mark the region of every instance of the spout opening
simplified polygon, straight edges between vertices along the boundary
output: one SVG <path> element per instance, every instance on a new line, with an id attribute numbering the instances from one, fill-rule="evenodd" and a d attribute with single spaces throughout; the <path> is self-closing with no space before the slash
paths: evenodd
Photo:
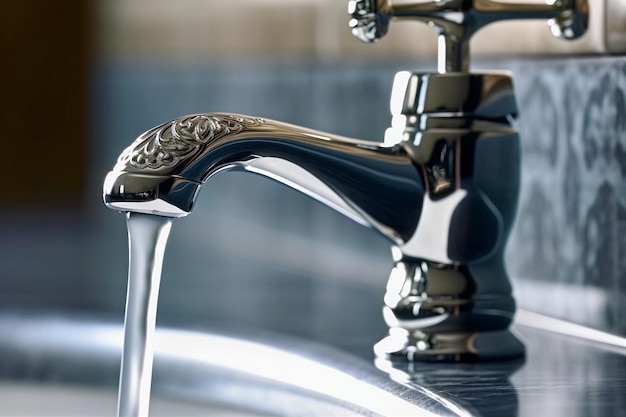
<path id="1" fill-rule="evenodd" d="M 170 217 L 183 217 L 191 212 L 200 184 L 187 179 L 168 176 L 158 176 L 124 172 L 112 171 L 105 178 L 103 190 L 103 199 L 106 206 L 115 210 L 148 214 Z"/>

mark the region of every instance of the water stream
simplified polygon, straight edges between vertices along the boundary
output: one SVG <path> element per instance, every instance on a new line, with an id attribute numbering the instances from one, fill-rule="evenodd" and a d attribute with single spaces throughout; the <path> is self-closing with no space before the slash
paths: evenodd
<path id="1" fill-rule="evenodd" d="M 172 218 L 135 213 L 127 213 L 127 221 L 129 241 L 129 262 L 128 285 L 124 330 L 124 344 L 121 369 L 118 402 L 118 417 L 131 417 L 148 416 L 152 374 L 153 352 L 153 341 L 155 329 L 158 297 L 164 251 L 171 227 Z"/>

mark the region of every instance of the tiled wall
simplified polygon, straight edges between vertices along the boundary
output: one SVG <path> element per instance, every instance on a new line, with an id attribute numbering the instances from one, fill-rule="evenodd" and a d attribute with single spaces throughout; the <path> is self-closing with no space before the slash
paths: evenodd
<path id="1" fill-rule="evenodd" d="M 524 142 L 523 185 L 518 220 L 510 246 L 508 260 L 511 272 L 517 279 L 518 298 L 522 306 L 626 335 L 626 171 L 626 60 L 619 58 L 596 58 L 517 63 L 511 66 L 516 75 L 521 111 L 519 128 Z"/>

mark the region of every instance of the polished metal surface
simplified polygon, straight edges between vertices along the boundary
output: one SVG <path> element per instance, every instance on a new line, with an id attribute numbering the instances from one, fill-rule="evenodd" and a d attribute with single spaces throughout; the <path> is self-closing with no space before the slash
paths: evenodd
<path id="1" fill-rule="evenodd" d="M 417 390 L 389 380 L 386 374 L 375 369 L 371 363 L 328 347 L 271 333 L 244 333 L 204 332 L 158 328 L 155 337 L 153 396 L 158 398 L 235 408 L 260 415 L 293 416 L 456 416 L 456 412 L 448 408 L 438 395 L 426 390 Z M 64 316 L 3 314 L 0 321 L 0 384 L 39 384 L 43 387 L 81 386 L 109 391 L 115 386 L 122 347 L 123 328 L 120 323 Z"/>
<path id="2" fill-rule="evenodd" d="M 438 69 L 440 73 L 453 72 L 467 72 L 469 68 L 469 41 L 474 34 L 486 25 L 502 20 L 537 19 L 547 19 L 553 35 L 566 39 L 577 39 L 587 30 L 589 12 L 587 0 L 548 1 L 543 4 L 500 2 L 489 0 L 456 0 L 413 2 L 402 2 L 394 5 L 391 0 L 350 0 L 349 11 L 352 17 L 350 24 L 356 37 L 365 42 L 373 42 L 387 34 L 392 19 L 415 20 L 423 22 L 434 28 L 439 33 L 439 54 Z"/>
<path id="3" fill-rule="evenodd" d="M 219 172 L 241 170 L 266 176 L 314 198 L 361 224 L 373 228 L 390 240 L 396 265 L 392 272 L 386 300 L 385 320 L 392 329 L 388 338 L 376 348 L 378 353 L 413 360 L 474 360 L 520 356 L 524 350 L 506 330 L 512 319 L 515 305 L 502 259 L 507 237 L 513 221 L 519 184 L 519 140 L 511 121 L 517 112 L 510 77 L 506 73 L 441 75 L 400 73 L 396 78 L 392 99 L 392 127 L 386 132 L 384 144 L 346 138 L 274 121 L 232 114 L 201 114 L 182 117 L 149 130 L 124 151 L 105 181 L 104 200 L 109 207 L 119 210 L 176 217 L 190 213 L 201 185 Z M 410 287 L 416 278 L 423 291 L 416 297 L 411 291 L 405 292 L 403 281 Z M 412 271 L 421 271 L 418 279 Z"/>
<path id="4" fill-rule="evenodd" d="M 534 417 L 538 416 L 611 417 L 626 415 L 626 349 L 612 344 L 578 338 L 575 334 L 564 335 L 557 323 L 545 316 L 533 315 L 512 327 L 528 345 L 526 360 L 475 364 L 391 363 L 380 358 L 376 362 L 377 370 L 371 362 L 351 356 L 337 350 L 285 336 L 250 332 L 226 333 L 222 331 L 202 332 L 158 328 L 156 334 L 154 397 L 162 400 L 184 402 L 191 405 L 239 410 L 252 415 L 320 416 L 337 415 L 386 415 L 499 416 Z M 44 392 L 80 387 L 95 392 L 114 392 L 118 374 L 123 332 L 121 323 L 50 314 L 26 315 L 2 313 L 0 324 L 0 387 L 38 386 Z M 112 415 L 116 407 L 113 399 L 105 410 L 95 415 Z M 154 401 L 153 410 L 156 415 L 167 415 L 157 407 L 160 402 Z M 63 404 L 53 403 L 48 413 L 54 416 L 56 407 L 63 408 Z M 368 302 L 376 300 L 378 295 L 372 292 L 365 297 Z M 311 375 L 323 378 L 316 381 Z"/>
<path id="5" fill-rule="evenodd" d="M 119 210 L 178 217 L 186 215 L 191 211 L 200 185 L 219 172 L 238 170 L 259 174 L 283 183 L 316 199 L 358 222 L 373 227 L 396 243 L 406 240 L 415 229 L 424 192 L 419 173 L 406 153 L 398 146 L 388 147 L 381 144 L 345 138 L 274 121 L 231 114 L 201 114 L 182 117 L 157 127 L 145 133 L 122 154 L 117 164 L 105 180 L 105 201 L 108 206 Z"/>
<path id="6" fill-rule="evenodd" d="M 527 345 L 526 361 L 493 362 L 486 364 L 457 363 L 453 364 L 403 363 L 377 360 L 377 366 L 389 372 L 392 378 L 411 386 L 432 390 L 459 406 L 470 415 L 486 417 L 497 416 L 595 416 L 626 416 L 626 349 L 613 347 L 596 340 L 592 341 L 581 339 L 573 335 L 558 334 L 559 328 L 540 329 L 528 324 L 513 327 Z M 540 321 L 551 323 L 551 318 L 539 317 Z"/>
<path id="7" fill-rule="evenodd" d="M 511 295 L 505 270 L 488 270 L 488 275 L 472 274 L 470 267 L 443 266 L 420 262 L 398 261 L 388 283 L 383 312 L 385 321 L 390 328 L 388 337 L 376 344 L 374 349 L 378 357 L 400 362 L 429 361 L 470 362 L 489 360 L 507 360 L 524 357 L 524 346 L 508 329 L 515 311 L 515 301 Z M 492 287 L 488 294 L 479 289 L 483 285 Z"/>
<path id="8" fill-rule="evenodd" d="M 0 417 L 110 417 L 114 413 L 117 396 L 115 390 L 111 387 L 80 386 L 69 384 L 49 384 L 38 381 L 14 381 L 0 380 Z M 270 414 L 255 412 L 237 407 L 214 403 L 208 401 L 203 403 L 187 401 L 180 399 L 155 396 L 152 400 L 152 410 L 149 417 L 170 417 L 174 416 L 197 417 L 217 416 L 222 417 L 269 417 Z"/>

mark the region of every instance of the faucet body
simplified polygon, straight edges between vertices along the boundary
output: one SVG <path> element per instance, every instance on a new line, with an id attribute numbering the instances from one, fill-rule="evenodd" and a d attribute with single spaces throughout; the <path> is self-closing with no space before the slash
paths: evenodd
<path id="1" fill-rule="evenodd" d="M 231 114 L 213 113 L 181 117 L 147 131 L 125 150 L 104 182 L 104 201 L 112 209 L 178 218 L 190 213 L 201 186 L 220 171 L 241 170 L 266 176 L 310 196 L 389 239 L 395 263 L 385 295 L 384 316 L 391 333 L 374 348 L 380 357 L 395 360 L 474 360 L 512 358 L 523 355 L 523 346 L 507 330 L 516 309 L 502 256 L 514 218 L 519 186 L 519 138 L 511 122 L 517 113 L 510 76 L 506 74 L 413 74 L 405 72 L 397 74 L 391 100 L 392 124 L 381 143 L 351 139 L 265 119 Z"/>

